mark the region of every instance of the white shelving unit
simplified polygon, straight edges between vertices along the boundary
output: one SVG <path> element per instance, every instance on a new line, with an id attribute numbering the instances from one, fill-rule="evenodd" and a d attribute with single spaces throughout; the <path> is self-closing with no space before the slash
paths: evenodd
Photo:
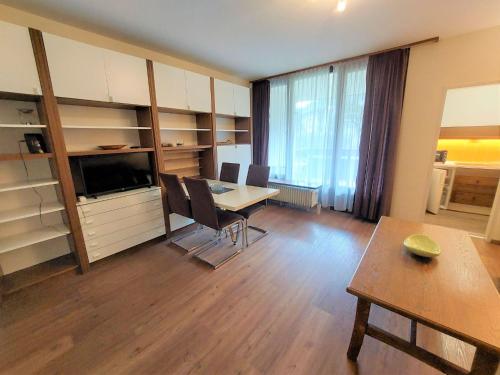
<path id="1" fill-rule="evenodd" d="M 176 128 L 168 127 L 170 128 L 164 127 L 160 127 L 160 130 L 171 131 L 203 131 L 211 131 L 211 129 L 190 128 Z"/>
<path id="2" fill-rule="evenodd" d="M 153 128 L 149 127 L 129 126 L 101 126 L 81 125 L 63 125 L 62 127 L 65 129 L 82 129 L 103 130 L 150 130 Z"/>
<path id="3" fill-rule="evenodd" d="M 48 127 L 46 125 L 38 124 L 33 125 L 19 124 L 0 124 L 0 128 L 31 128 L 36 129 L 40 128 L 44 128 Z"/>
<path id="4" fill-rule="evenodd" d="M 46 186 L 59 184 L 59 181 L 54 179 L 41 179 L 37 180 L 19 182 L 3 184 L 0 185 L 0 192 L 5 192 L 19 190 L 27 189 L 31 188 L 36 187 Z"/>
<path id="5" fill-rule="evenodd" d="M 38 230 L 11 236 L 0 239 L 0 254 L 6 253 L 17 249 L 49 240 L 59 237 L 64 236 L 70 233 L 69 229 L 63 224 L 60 224 L 48 227 Z"/>
<path id="6" fill-rule="evenodd" d="M 37 216 L 41 214 L 46 214 L 61 211 L 65 209 L 64 205 L 59 202 L 54 202 L 43 204 L 40 208 L 40 205 L 36 205 L 24 207 L 16 209 L 0 212 L 0 224 L 14 221 Z"/>

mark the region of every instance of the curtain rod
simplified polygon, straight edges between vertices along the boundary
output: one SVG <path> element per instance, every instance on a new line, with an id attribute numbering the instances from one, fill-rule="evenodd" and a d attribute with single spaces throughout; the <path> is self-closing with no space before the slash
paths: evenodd
<path id="1" fill-rule="evenodd" d="M 279 77 L 300 72 L 312 69 L 335 64 L 349 61 L 378 54 L 392 51 L 400 49 L 408 48 L 419 45 L 429 43 L 434 43 L 439 41 L 439 36 L 434 37 L 422 40 L 399 46 L 377 51 L 342 59 L 316 65 L 291 71 L 253 80 L 250 82 L 252 83 L 270 79 Z"/>

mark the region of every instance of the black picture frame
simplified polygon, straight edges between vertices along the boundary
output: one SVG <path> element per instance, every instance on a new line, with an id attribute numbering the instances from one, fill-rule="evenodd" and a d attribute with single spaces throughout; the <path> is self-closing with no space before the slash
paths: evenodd
<path id="1" fill-rule="evenodd" d="M 35 154 L 39 154 L 46 153 L 47 151 L 46 145 L 42 134 L 34 133 L 25 133 L 24 136 L 26 144 L 30 153 Z"/>

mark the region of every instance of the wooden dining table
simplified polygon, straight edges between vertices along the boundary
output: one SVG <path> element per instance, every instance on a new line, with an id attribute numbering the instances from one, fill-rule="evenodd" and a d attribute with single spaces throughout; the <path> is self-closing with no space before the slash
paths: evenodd
<path id="1" fill-rule="evenodd" d="M 347 355 L 350 360 L 356 361 L 362 345 L 364 336 L 368 335 L 400 350 L 447 374 L 469 374 L 494 375 L 498 367 L 500 352 L 500 296 L 493 282 L 485 268 L 467 232 L 449 228 L 382 217 L 370 241 L 355 273 L 347 288 L 347 292 L 358 297 L 355 321 Z M 466 370 L 422 348 L 417 345 L 417 323 L 421 324 L 475 346 L 476 350 L 471 369 Z M 409 340 L 401 338 L 368 322 L 371 304 L 377 305 L 410 319 Z M 403 240 L 408 236 L 416 233 L 429 235 L 441 248 L 441 255 L 432 259 L 423 259 L 410 254 L 403 246 Z"/>

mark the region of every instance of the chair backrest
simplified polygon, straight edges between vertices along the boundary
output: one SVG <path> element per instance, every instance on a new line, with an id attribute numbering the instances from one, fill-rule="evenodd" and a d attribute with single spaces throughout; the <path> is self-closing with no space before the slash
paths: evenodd
<path id="1" fill-rule="evenodd" d="M 175 213 L 181 215 L 185 217 L 192 218 L 192 214 L 190 205 L 190 201 L 186 195 L 177 175 L 172 174 L 160 173 L 160 177 L 167 191 L 167 199 L 169 207 L 170 213 Z"/>
<path id="2" fill-rule="evenodd" d="M 191 203 L 191 207 L 194 220 L 199 223 L 216 230 L 220 230 L 219 226 L 217 213 L 215 203 L 207 181 L 203 179 L 194 179 L 185 177 L 184 182 L 188 191 Z"/>
<path id="3" fill-rule="evenodd" d="M 238 178 L 239 174 L 240 164 L 236 163 L 231 163 L 223 162 L 221 166 L 221 168 L 219 180 L 221 181 L 233 183 L 238 183 Z"/>
<path id="4" fill-rule="evenodd" d="M 249 167 L 246 181 L 246 185 L 261 187 L 268 187 L 268 184 L 270 172 L 270 166 L 264 166 L 251 164 Z"/>

